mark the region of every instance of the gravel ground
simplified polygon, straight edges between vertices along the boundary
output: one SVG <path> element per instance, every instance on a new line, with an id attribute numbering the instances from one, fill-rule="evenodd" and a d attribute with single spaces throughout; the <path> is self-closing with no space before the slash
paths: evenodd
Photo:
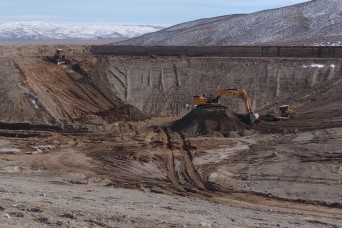
<path id="1" fill-rule="evenodd" d="M 338 227 L 342 224 L 339 219 L 288 213 L 281 213 L 270 210 L 258 210 L 213 203 L 194 198 L 171 196 L 148 192 L 118 188 L 105 187 L 105 181 L 90 179 L 87 184 L 72 184 L 66 181 L 71 175 L 63 176 L 45 175 L 15 175 L 1 174 L 0 201 L 0 207 L 1 213 L 0 220 L 3 227 Z"/>

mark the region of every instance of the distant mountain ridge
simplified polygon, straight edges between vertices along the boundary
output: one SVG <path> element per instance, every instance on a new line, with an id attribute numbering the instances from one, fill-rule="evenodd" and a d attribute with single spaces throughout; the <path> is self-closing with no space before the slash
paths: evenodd
<path id="1" fill-rule="evenodd" d="M 83 39 L 88 40 L 122 38 L 130 38 L 142 35 L 146 33 L 154 32 L 162 29 L 162 27 L 147 25 L 88 25 L 84 24 L 80 25 L 63 24 L 59 24 L 40 22 L 12 22 L 10 23 L 0 23 L 0 40 L 47 40 L 78 39 Z"/>
<path id="2" fill-rule="evenodd" d="M 143 35 L 139 37 L 119 42 L 120 45 L 138 45 L 151 46 L 156 45 L 179 46 L 205 46 L 252 45 L 276 45 L 280 44 L 297 45 L 332 45 L 340 46 L 342 42 L 342 0 L 312 0 L 312 1 L 281 8 L 262 11 L 250 14 L 231 15 L 193 21 L 176 25 L 153 33 Z"/>

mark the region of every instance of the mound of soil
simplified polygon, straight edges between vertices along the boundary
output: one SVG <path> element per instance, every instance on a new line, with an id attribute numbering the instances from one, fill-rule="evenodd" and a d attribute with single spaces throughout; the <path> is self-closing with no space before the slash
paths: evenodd
<path id="1" fill-rule="evenodd" d="M 135 107 L 131 105 L 123 103 L 119 105 L 118 106 L 107 111 L 97 113 L 96 115 L 99 116 L 109 123 L 113 123 L 117 121 L 142 121 L 147 119 L 147 115 Z"/>
<path id="2" fill-rule="evenodd" d="M 243 120 L 238 116 L 232 112 L 227 110 L 214 111 L 210 111 L 203 109 L 194 109 L 182 118 L 172 123 L 170 127 L 172 131 L 181 131 L 184 135 L 188 136 L 207 135 L 216 135 L 220 134 L 224 136 L 229 136 L 230 132 L 235 132 L 241 136 L 248 125 L 242 122 Z"/>

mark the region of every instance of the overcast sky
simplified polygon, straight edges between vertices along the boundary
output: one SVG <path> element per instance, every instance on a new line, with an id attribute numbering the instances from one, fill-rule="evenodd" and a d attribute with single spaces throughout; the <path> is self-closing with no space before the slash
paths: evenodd
<path id="1" fill-rule="evenodd" d="M 0 0 L 0 22 L 29 21 L 41 21 L 63 23 L 95 23 L 118 24 L 146 24 L 167 26 L 198 19 L 233 14 L 246 13 L 250 13 L 262 10 L 281 7 L 309 1 L 307 0 Z"/>

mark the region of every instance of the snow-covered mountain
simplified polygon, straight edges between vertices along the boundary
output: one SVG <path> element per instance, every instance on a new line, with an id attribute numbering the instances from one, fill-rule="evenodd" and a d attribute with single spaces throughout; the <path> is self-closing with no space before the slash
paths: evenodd
<path id="1" fill-rule="evenodd" d="M 125 38 L 130 38 L 142 35 L 146 33 L 154 32 L 160 30 L 162 27 L 146 25 L 85 25 L 57 24 L 41 22 L 14 22 L 10 23 L 0 23 L 0 40 L 40 40 L 67 39 L 102 39 Z"/>
<path id="2" fill-rule="evenodd" d="M 284 44 L 289 45 L 341 45 L 342 37 L 342 0 L 312 0 L 312 1 L 281 8 L 262 11 L 250 14 L 231 15 L 193 21 L 173 26 L 159 31 L 121 42 L 118 44 L 127 45 L 178 45 L 182 46 L 191 45 L 260 45 L 280 45 Z"/>

